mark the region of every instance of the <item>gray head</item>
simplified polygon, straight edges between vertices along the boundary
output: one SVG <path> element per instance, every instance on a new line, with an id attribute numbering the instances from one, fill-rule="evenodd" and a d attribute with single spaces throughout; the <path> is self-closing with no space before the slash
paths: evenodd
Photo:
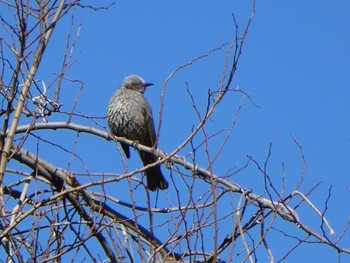
<path id="1" fill-rule="evenodd" d="M 126 87 L 125 88 L 137 91 L 143 94 L 145 92 L 145 88 L 154 84 L 150 83 L 146 83 L 143 78 L 140 77 L 136 75 L 132 75 L 125 77 L 125 78 L 122 84 L 122 87 Z"/>

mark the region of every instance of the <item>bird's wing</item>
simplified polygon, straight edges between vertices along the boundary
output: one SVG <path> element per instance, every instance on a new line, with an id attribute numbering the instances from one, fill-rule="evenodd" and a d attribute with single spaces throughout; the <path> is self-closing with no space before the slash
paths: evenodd
<path id="1" fill-rule="evenodd" d="M 143 112 L 144 119 L 145 125 L 144 124 L 145 130 L 145 131 L 143 134 L 143 142 L 139 142 L 147 146 L 152 147 L 155 145 L 156 139 L 156 134 L 153 120 L 152 116 L 152 112 L 149 107 L 149 110 L 144 109 Z"/>

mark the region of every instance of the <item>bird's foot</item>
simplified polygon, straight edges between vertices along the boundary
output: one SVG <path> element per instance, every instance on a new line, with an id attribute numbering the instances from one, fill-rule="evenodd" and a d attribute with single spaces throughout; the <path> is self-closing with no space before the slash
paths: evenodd
<path id="1" fill-rule="evenodd" d="M 136 141 L 132 141 L 134 142 L 130 145 L 135 149 L 137 149 L 139 144 L 139 141 L 137 140 Z"/>

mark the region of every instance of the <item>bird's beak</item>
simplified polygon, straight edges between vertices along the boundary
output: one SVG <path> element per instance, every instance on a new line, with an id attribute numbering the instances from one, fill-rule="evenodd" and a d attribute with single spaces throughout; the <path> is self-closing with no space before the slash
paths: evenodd
<path id="1" fill-rule="evenodd" d="M 144 85 L 142 86 L 146 87 L 154 85 L 153 83 L 144 83 Z"/>

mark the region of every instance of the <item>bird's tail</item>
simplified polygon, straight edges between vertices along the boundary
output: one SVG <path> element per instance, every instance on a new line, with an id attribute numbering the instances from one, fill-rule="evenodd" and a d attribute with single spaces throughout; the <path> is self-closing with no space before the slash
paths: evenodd
<path id="1" fill-rule="evenodd" d="M 160 165 L 156 165 L 145 170 L 145 172 L 147 180 L 147 186 L 149 190 L 154 191 L 158 189 L 159 189 L 163 190 L 168 188 L 168 183 L 166 179 L 164 177 L 161 171 Z M 145 166 L 152 163 L 156 162 L 156 157 L 151 154 L 144 152 L 140 152 L 140 156 L 142 161 Z"/>

